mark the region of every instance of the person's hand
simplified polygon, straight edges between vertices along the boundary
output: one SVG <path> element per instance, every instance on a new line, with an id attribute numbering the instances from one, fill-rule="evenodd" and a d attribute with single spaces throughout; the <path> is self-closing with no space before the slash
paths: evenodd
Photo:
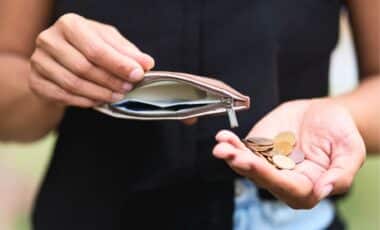
<path id="1" fill-rule="evenodd" d="M 142 80 L 145 71 L 153 68 L 154 64 L 153 58 L 139 50 L 136 46 L 125 38 L 112 26 L 89 20 L 75 14 L 65 14 L 55 24 L 40 34 L 36 40 L 36 48 L 31 58 L 31 74 L 29 78 L 29 85 L 32 91 L 43 98 L 60 104 L 84 107 L 91 107 L 101 103 L 112 102 L 122 99 L 123 95 L 133 88 L 133 84 Z"/>
<path id="2" fill-rule="evenodd" d="M 349 189 L 357 172 L 365 160 L 365 148 L 364 143 L 350 115 L 346 109 L 335 103 L 330 99 L 317 99 L 313 100 L 305 100 L 293 101 L 282 104 L 267 115 L 256 124 L 247 136 L 252 136 L 273 138 L 278 133 L 284 131 L 290 131 L 295 132 L 297 139 L 296 147 L 305 153 L 305 160 L 292 170 L 278 170 L 266 161 L 249 151 L 235 134 L 229 131 L 220 131 L 215 138 L 218 142 L 213 151 L 214 156 L 225 160 L 230 167 L 239 174 L 248 178 L 258 186 L 265 188 L 278 198 L 293 208 L 312 208 L 322 199 L 331 194 L 337 194 L 345 192 Z"/>

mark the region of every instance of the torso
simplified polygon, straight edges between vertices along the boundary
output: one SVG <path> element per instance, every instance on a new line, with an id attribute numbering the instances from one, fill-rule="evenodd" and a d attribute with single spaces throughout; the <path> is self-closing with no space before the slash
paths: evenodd
<path id="1" fill-rule="evenodd" d="M 149 214 L 156 215 L 158 223 L 177 229 L 186 229 L 183 223 L 172 221 L 172 215 L 183 216 L 196 212 L 200 215 L 193 217 L 193 222 L 199 221 L 197 229 L 230 229 L 232 225 L 233 185 L 234 174 L 224 163 L 212 157 L 211 152 L 214 142 L 214 136 L 218 130 L 229 127 L 226 116 L 201 118 L 197 125 L 189 127 L 179 122 L 149 122 L 116 120 L 91 110 L 69 108 L 60 127 L 60 133 L 53 158 L 36 204 L 34 223 L 38 229 L 73 229 L 77 226 L 83 226 L 77 229 L 91 229 L 95 226 L 112 226 L 117 229 L 130 224 L 133 213 L 135 219 L 152 218 Z M 152 55 L 156 61 L 155 69 L 186 72 L 218 78 L 252 98 L 252 109 L 238 114 L 240 128 L 233 130 L 243 137 L 256 121 L 282 101 L 288 99 L 323 96 L 327 94 L 328 68 L 330 54 L 336 43 L 337 37 L 340 2 L 336 0 L 288 0 L 284 1 L 264 0 L 225 1 L 215 0 L 130 0 L 89 1 L 57 0 L 55 14 L 59 16 L 68 12 L 75 12 L 86 17 L 114 25 L 129 39 L 146 52 Z M 173 211 L 169 214 L 161 213 L 159 205 L 168 204 Z M 157 205 L 150 210 L 137 210 L 140 205 Z M 181 213 L 176 209 L 181 202 L 185 202 Z M 199 199 L 189 199 L 190 194 L 197 194 Z M 180 195 L 172 200 L 167 194 Z M 218 198 L 211 196 L 215 191 L 219 194 Z"/>

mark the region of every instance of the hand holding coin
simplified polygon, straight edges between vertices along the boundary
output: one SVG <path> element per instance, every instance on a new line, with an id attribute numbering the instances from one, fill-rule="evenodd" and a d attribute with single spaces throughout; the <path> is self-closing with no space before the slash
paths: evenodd
<path id="1" fill-rule="evenodd" d="M 300 100 L 286 103 L 278 107 L 267 115 L 256 124 L 246 138 L 240 138 L 230 131 L 221 131 L 215 136 L 218 142 L 213 151 L 215 157 L 225 160 L 230 167 L 239 174 L 248 178 L 258 186 L 266 189 L 293 208 L 312 208 L 322 199 L 329 195 L 346 192 L 351 186 L 353 179 L 363 162 L 365 157 L 365 149 L 363 141 L 349 113 L 343 108 L 326 99 L 318 100 Z"/>

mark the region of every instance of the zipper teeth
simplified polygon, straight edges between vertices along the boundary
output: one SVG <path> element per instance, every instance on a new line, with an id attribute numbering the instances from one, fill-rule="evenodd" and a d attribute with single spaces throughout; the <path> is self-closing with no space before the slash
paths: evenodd
<path id="1" fill-rule="evenodd" d="M 239 126 L 237 118 L 236 113 L 233 107 L 233 103 L 234 99 L 229 97 L 223 97 L 220 99 L 220 103 L 212 104 L 204 106 L 202 106 L 194 110 L 199 113 L 215 108 L 219 108 L 222 106 L 226 109 L 230 125 L 231 128 L 235 128 Z M 116 107 L 110 106 L 108 106 L 108 109 L 115 112 L 128 115 L 131 116 L 141 116 L 141 115 L 146 118 L 152 117 L 153 118 L 159 116 L 157 117 L 163 116 L 164 117 L 172 115 L 172 113 L 164 114 L 158 114 L 160 115 L 154 114 L 146 114 L 142 115 L 137 112 L 128 112 L 121 110 Z"/>

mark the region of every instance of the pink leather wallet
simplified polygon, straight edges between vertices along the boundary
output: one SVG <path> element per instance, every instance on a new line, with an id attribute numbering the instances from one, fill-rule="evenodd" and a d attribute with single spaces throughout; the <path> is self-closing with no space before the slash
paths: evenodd
<path id="1" fill-rule="evenodd" d="M 98 111 L 116 118 L 146 120 L 179 120 L 209 115 L 227 113 L 231 127 L 238 127 L 238 122 L 236 116 L 236 111 L 249 109 L 250 105 L 250 98 L 240 93 L 225 83 L 215 79 L 184 73 L 161 71 L 151 71 L 146 73 L 144 79 L 134 87 L 134 89 L 127 93 L 123 99 L 117 102 L 109 104 L 105 104 L 94 108 Z"/>

